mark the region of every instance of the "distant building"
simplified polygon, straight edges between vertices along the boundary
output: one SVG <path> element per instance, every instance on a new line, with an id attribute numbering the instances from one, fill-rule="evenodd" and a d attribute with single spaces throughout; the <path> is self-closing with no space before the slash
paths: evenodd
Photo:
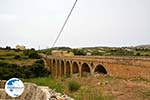
<path id="1" fill-rule="evenodd" d="M 53 50 L 52 53 L 53 56 L 74 56 L 74 53 L 69 51 L 56 50 Z"/>
<path id="2" fill-rule="evenodd" d="M 91 56 L 93 54 L 91 52 L 87 52 L 86 54 L 87 56 Z"/>
<path id="3" fill-rule="evenodd" d="M 26 49 L 25 46 L 21 45 L 23 46 L 20 45 L 16 45 L 16 49 L 21 50 L 25 50 Z"/>
<path id="4" fill-rule="evenodd" d="M 134 51 L 132 49 L 127 48 L 124 50 L 130 51 Z"/>
<path id="5" fill-rule="evenodd" d="M 63 51 L 62 54 L 64 56 L 74 56 L 74 53 L 69 51 Z"/>
<path id="6" fill-rule="evenodd" d="M 53 56 L 62 56 L 62 52 L 59 50 L 53 50 L 52 53 Z"/>

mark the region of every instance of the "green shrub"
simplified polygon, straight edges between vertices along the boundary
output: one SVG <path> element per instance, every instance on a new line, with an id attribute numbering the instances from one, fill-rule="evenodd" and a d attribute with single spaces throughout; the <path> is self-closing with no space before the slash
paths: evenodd
<path id="1" fill-rule="evenodd" d="M 37 52 L 33 51 L 35 52 L 30 52 L 28 56 L 29 56 L 29 58 L 37 59 L 41 58 L 40 57 Z"/>
<path id="2" fill-rule="evenodd" d="M 41 59 L 34 62 L 37 63 L 44 65 L 44 61 Z"/>
<path id="3" fill-rule="evenodd" d="M 19 49 L 15 49 L 15 52 L 20 52 L 22 50 Z"/>
<path id="4" fill-rule="evenodd" d="M 33 49 L 26 49 L 28 50 L 24 50 L 23 53 L 24 55 L 30 57 L 28 58 L 38 59 L 41 57 L 37 54 L 39 53 Z"/>
<path id="5" fill-rule="evenodd" d="M 55 88 L 57 92 L 63 93 L 64 89 L 63 85 L 60 83 L 56 83 L 53 88 Z"/>
<path id="6" fill-rule="evenodd" d="M 22 57 L 20 55 L 16 55 L 15 54 L 14 59 L 20 59 Z"/>
<path id="7" fill-rule="evenodd" d="M 74 92 L 78 90 L 79 89 L 81 85 L 75 81 L 71 81 L 68 83 L 68 87 L 70 92 Z"/>
<path id="8" fill-rule="evenodd" d="M 139 53 L 134 54 L 137 56 L 138 56 L 142 55 Z"/>
<path id="9" fill-rule="evenodd" d="M 85 51 L 81 49 L 82 50 L 77 49 L 73 49 L 72 51 L 74 54 L 75 55 L 86 55 L 86 52 Z"/>

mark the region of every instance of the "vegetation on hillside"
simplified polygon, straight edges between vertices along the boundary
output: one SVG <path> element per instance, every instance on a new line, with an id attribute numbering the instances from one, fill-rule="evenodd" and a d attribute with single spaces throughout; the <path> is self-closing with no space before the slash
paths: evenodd
<path id="1" fill-rule="evenodd" d="M 76 55 L 86 56 L 84 55 L 92 56 L 150 56 L 150 48 L 144 47 L 99 47 L 83 48 L 78 48 L 74 49 L 67 47 L 59 47 L 55 48 L 51 48 L 42 50 L 39 51 L 46 54 L 51 55 L 52 50 L 64 50 L 73 52 Z"/>
<path id="2" fill-rule="evenodd" d="M 35 61 L 32 65 L 28 65 L 20 66 L 16 64 L 12 64 L 0 61 L 0 80 L 7 80 L 14 77 L 19 78 L 27 78 L 40 77 L 44 77 L 49 75 L 49 71 L 44 67 L 44 63 L 43 60 L 39 60 Z"/>
<path id="3" fill-rule="evenodd" d="M 44 62 L 40 57 L 38 53 L 38 52 L 33 49 L 28 49 L 23 51 L 19 50 L 12 49 L 9 47 L 5 47 L 7 48 L 0 49 L 0 80 L 5 80 L 9 79 L 13 77 L 22 78 L 28 78 L 39 77 L 43 77 L 48 76 L 50 72 L 44 67 Z"/>
<path id="4" fill-rule="evenodd" d="M 16 64 L 20 66 L 27 65 L 32 65 L 36 60 L 41 58 L 38 53 L 38 52 L 33 49 L 28 49 L 23 51 L 19 50 L 11 49 L 8 50 L 3 48 L 4 49 L 0 49 L 0 61 L 1 61 L 12 64 Z"/>

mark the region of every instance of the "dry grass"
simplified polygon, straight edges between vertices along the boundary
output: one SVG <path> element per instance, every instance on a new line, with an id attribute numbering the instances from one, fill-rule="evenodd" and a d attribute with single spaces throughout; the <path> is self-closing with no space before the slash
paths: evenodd
<path id="1" fill-rule="evenodd" d="M 29 59 L 21 60 L 12 59 L 8 60 L 2 60 L 2 61 L 13 64 L 16 64 L 20 66 L 28 65 L 32 65 L 36 60 L 37 59 Z"/>
<path id="2" fill-rule="evenodd" d="M 8 55 L 14 55 L 18 54 L 19 55 L 23 53 L 23 51 L 17 52 L 14 51 L 16 50 L 0 50 L 0 56 L 8 56 L 6 55 L 10 56 Z"/>
<path id="3" fill-rule="evenodd" d="M 138 81 L 131 79 L 127 79 L 114 77 L 106 76 L 99 76 L 95 77 L 81 77 L 63 78 L 53 78 L 49 77 L 45 78 L 38 78 L 27 80 L 25 81 L 30 81 L 35 83 L 39 85 L 46 85 L 50 87 L 51 88 L 56 88 L 57 91 L 64 93 L 74 98 L 76 99 L 74 100 L 150 100 L 150 81 L 144 80 L 143 79 L 139 81 L 138 79 Z M 70 92 L 67 84 L 71 81 L 75 81 L 81 85 L 81 86 L 78 90 L 74 92 Z"/>

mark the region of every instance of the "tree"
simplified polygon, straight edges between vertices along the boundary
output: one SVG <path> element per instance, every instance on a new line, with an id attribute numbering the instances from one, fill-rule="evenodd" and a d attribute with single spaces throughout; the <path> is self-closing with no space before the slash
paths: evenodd
<path id="1" fill-rule="evenodd" d="M 10 46 L 6 46 L 5 50 L 6 49 L 7 50 L 11 50 L 11 47 Z"/>
<path id="2" fill-rule="evenodd" d="M 84 50 L 80 49 L 82 50 L 77 49 L 73 49 L 73 51 L 71 51 L 75 54 L 73 55 L 86 55 L 86 51 L 85 53 Z"/>
<path id="3" fill-rule="evenodd" d="M 40 57 L 37 51 L 36 52 L 34 48 L 31 49 L 25 50 L 23 53 L 24 55 L 30 57 L 28 58 L 39 59 Z"/>

